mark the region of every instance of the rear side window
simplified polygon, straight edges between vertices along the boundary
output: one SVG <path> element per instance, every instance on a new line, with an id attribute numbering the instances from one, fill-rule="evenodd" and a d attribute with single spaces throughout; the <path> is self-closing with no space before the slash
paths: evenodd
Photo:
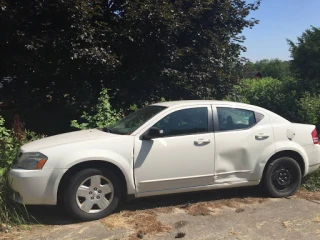
<path id="1" fill-rule="evenodd" d="M 230 108 L 224 107 L 217 107 L 218 118 L 219 122 L 219 130 L 222 131 L 238 130 L 243 129 L 247 129 L 253 126 L 258 122 L 264 117 L 262 114 L 247 110 L 243 109 Z"/>

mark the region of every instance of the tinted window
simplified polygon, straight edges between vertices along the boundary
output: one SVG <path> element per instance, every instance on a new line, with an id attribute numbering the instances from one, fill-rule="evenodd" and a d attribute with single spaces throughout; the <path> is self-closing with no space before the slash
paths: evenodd
<path id="1" fill-rule="evenodd" d="M 242 109 L 228 108 L 222 108 L 218 107 L 217 109 L 218 115 L 219 125 L 220 131 L 224 131 L 242 129 L 246 129 L 251 127 L 256 124 L 256 120 L 255 113 L 252 111 Z"/>
<path id="2" fill-rule="evenodd" d="M 122 119 L 109 128 L 110 129 L 112 133 L 121 134 L 130 134 L 151 118 L 166 108 L 167 107 L 159 106 L 147 106 L 149 107 L 142 108 L 126 117 Z"/>
<path id="3" fill-rule="evenodd" d="M 164 136 L 168 136 L 183 135 L 190 134 L 203 133 L 208 132 L 208 110 L 205 106 L 200 108 L 195 108 L 180 110 L 172 113 L 168 115 L 161 120 L 153 126 L 159 128 L 164 131 Z"/>

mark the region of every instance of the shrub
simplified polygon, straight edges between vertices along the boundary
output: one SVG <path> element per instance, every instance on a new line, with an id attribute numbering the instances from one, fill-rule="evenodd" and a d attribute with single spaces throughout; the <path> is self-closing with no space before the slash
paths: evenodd
<path id="1" fill-rule="evenodd" d="M 122 110 L 118 111 L 112 108 L 111 104 L 110 103 L 110 97 L 108 93 L 108 89 L 103 89 L 100 93 L 100 97 L 98 98 L 98 102 L 96 106 L 92 107 L 90 113 L 84 112 L 83 113 L 81 117 L 82 121 L 80 124 L 77 120 L 72 120 L 71 122 L 71 126 L 79 129 L 100 128 L 112 125 L 113 124 L 121 118 L 122 118 L 123 114 Z"/>
<path id="2" fill-rule="evenodd" d="M 320 124 L 320 99 L 320 95 L 314 95 L 307 92 L 303 94 L 302 98 L 301 98 L 297 101 L 298 111 L 298 115 L 302 122 L 313 124 L 317 125 L 317 126 L 319 130 Z"/>
<path id="3" fill-rule="evenodd" d="M 313 173 L 309 175 L 305 178 L 303 180 L 302 186 L 308 190 L 311 191 L 320 191 L 320 169 L 319 169 Z"/>
<path id="4" fill-rule="evenodd" d="M 11 191 L 8 186 L 7 177 L 7 172 L 14 162 L 17 156 L 20 146 L 28 141 L 33 140 L 40 138 L 41 137 L 32 132 L 26 131 L 24 130 L 23 125 L 17 116 L 14 118 L 12 130 L 5 128 L 4 124 L 5 122 L 2 116 L 0 114 L 0 224 L 4 223 L 17 224 L 24 223 L 31 219 L 27 212 L 24 206 L 20 204 L 18 204 L 11 200 Z"/>
<path id="5" fill-rule="evenodd" d="M 12 163 L 14 159 L 14 157 L 18 151 L 19 147 L 19 143 L 18 145 L 17 140 L 13 135 L 13 134 L 11 130 L 5 128 L 4 125 L 5 121 L 1 115 L 0 116 L 0 177 L 2 176 Z"/>
<path id="6" fill-rule="evenodd" d="M 296 117 L 296 112 L 295 103 L 296 94 L 295 87 L 295 79 L 291 78 L 287 78 L 282 80 L 275 79 L 268 77 L 267 78 L 257 79 L 245 79 L 240 82 L 239 85 L 234 86 L 234 88 L 231 94 L 224 99 L 228 100 L 246 103 L 262 107 L 279 114 L 284 117 L 288 118 L 290 120 L 294 120 Z"/>

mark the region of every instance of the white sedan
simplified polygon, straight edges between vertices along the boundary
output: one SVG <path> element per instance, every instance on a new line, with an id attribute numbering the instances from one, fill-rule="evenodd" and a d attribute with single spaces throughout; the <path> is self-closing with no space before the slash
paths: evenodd
<path id="1" fill-rule="evenodd" d="M 112 213 L 123 200 L 148 196 L 204 190 L 257 185 L 262 184 L 271 197 L 284 197 L 294 194 L 299 187 L 302 177 L 318 169 L 320 162 L 320 150 L 317 131 L 314 125 L 292 123 L 272 112 L 256 106 L 231 102 L 198 100 L 200 101 L 178 101 L 157 103 L 140 109 L 112 126 L 101 129 L 84 130 L 54 136 L 35 141 L 22 146 L 17 162 L 10 171 L 9 179 L 15 200 L 28 205 L 32 204 L 55 205 L 61 202 L 73 216 L 84 221 L 102 218 Z"/>

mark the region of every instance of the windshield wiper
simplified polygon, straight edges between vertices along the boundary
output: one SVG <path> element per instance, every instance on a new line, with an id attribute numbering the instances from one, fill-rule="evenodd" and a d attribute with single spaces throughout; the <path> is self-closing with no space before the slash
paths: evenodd
<path id="1" fill-rule="evenodd" d="M 112 133 L 111 129 L 110 128 L 106 126 L 107 127 L 99 128 L 98 129 L 105 132 Z"/>

